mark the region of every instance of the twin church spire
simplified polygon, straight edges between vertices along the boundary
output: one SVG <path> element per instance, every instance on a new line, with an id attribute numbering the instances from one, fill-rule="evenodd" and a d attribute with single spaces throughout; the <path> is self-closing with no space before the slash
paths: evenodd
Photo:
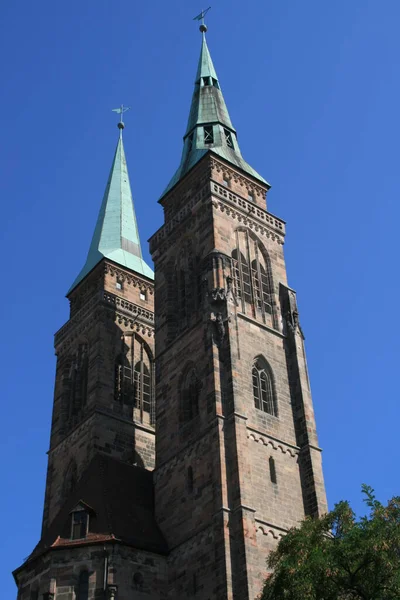
<path id="1" fill-rule="evenodd" d="M 85 264 L 69 290 L 68 295 L 103 258 L 107 258 L 120 265 L 152 279 L 155 277 L 153 271 L 142 258 L 140 240 L 130 183 L 123 142 L 121 122 L 119 125 L 120 133 L 113 161 L 100 210 Z"/>
<path id="2" fill-rule="evenodd" d="M 208 47 L 205 34 L 205 25 L 200 28 L 202 32 L 202 43 L 189 117 L 183 140 L 184 144 L 180 165 L 162 195 L 163 196 L 176 185 L 195 164 L 208 152 L 212 152 L 261 182 L 268 183 L 242 157 L 235 129 L 232 124 Z M 133 202 L 122 136 L 123 125 L 121 121 L 119 139 L 102 203 L 86 261 L 84 266 L 68 292 L 69 294 L 104 257 L 153 280 L 154 273 L 142 258 L 139 234 Z"/>

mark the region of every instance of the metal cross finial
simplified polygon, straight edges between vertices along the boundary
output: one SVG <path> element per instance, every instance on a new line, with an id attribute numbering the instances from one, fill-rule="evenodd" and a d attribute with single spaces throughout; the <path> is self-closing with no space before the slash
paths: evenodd
<path id="1" fill-rule="evenodd" d="M 195 19 L 192 20 L 200 20 L 201 22 L 201 24 L 199 28 L 202 33 L 204 34 L 207 30 L 207 26 L 205 25 L 204 18 L 207 12 L 210 10 L 211 6 L 206 9 L 207 10 L 202 10 L 200 14 L 193 18 Z"/>
<path id="2" fill-rule="evenodd" d="M 112 110 L 112 111 L 117 113 L 120 114 L 120 120 L 118 124 L 118 128 L 121 130 L 124 129 L 123 114 L 129 110 L 130 108 L 131 107 L 127 107 L 122 104 L 121 105 L 119 108 L 113 109 Z"/>

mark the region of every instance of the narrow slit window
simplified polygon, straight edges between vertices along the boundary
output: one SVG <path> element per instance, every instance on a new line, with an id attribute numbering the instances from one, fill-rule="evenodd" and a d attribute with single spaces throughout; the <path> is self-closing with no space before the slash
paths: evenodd
<path id="1" fill-rule="evenodd" d="M 211 144 L 213 144 L 214 140 L 213 130 L 213 126 L 207 126 L 205 127 L 204 128 L 204 142 L 206 145 Z"/>
<path id="2" fill-rule="evenodd" d="M 204 77 L 203 80 L 204 86 L 210 86 L 211 84 L 211 78 L 209 77 Z"/>
<path id="3" fill-rule="evenodd" d="M 193 146 L 193 141 L 194 135 L 195 134 L 191 133 L 188 139 L 188 152 L 190 152 L 192 150 Z"/>
<path id="4" fill-rule="evenodd" d="M 190 466 L 189 465 L 187 472 L 187 484 L 188 492 L 191 493 L 193 492 L 194 487 L 193 468 Z"/>
<path id="5" fill-rule="evenodd" d="M 269 459 L 269 465 L 270 475 L 270 479 L 273 484 L 277 484 L 277 478 L 275 461 L 272 456 Z"/>

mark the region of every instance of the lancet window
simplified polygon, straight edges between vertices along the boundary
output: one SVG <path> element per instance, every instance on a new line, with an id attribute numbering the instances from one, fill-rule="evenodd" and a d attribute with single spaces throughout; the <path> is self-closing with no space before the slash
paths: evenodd
<path id="1" fill-rule="evenodd" d="M 88 376 L 88 368 L 89 364 L 88 357 L 88 347 L 86 343 L 80 343 L 72 359 L 68 376 L 69 390 L 69 419 L 73 418 L 77 416 L 85 405 L 87 400 Z"/>
<path id="2" fill-rule="evenodd" d="M 197 376 L 195 368 L 193 367 L 186 370 L 182 381 L 181 390 L 181 421 L 185 423 L 190 421 L 199 415 L 199 400 L 201 384 Z"/>
<path id="3" fill-rule="evenodd" d="M 255 407 L 258 409 L 270 414 L 270 415 L 277 416 L 277 407 L 272 372 L 266 360 L 262 357 L 258 357 L 253 365 L 252 372 L 253 395 Z"/>
<path id="4" fill-rule="evenodd" d="M 182 252 L 171 270 L 170 284 L 168 282 L 168 301 L 169 323 L 169 332 L 172 338 L 189 325 L 192 320 L 198 318 L 198 310 L 201 304 L 201 273 L 199 267 L 199 260 L 193 252 L 190 240 L 187 240 L 183 245 Z"/>
<path id="5" fill-rule="evenodd" d="M 256 239 L 246 230 L 236 230 L 236 247 L 232 253 L 232 272 L 234 283 L 236 296 L 240 304 L 242 313 L 250 314 L 253 318 L 260 318 L 266 323 L 270 323 L 277 329 L 277 325 L 273 309 L 273 285 L 271 269 L 269 257 L 267 252 L 260 242 Z"/>
<path id="6" fill-rule="evenodd" d="M 154 390 L 153 380 L 154 364 L 150 350 L 142 338 L 136 335 L 123 337 L 123 348 L 116 360 L 115 373 L 115 397 L 117 401 L 123 405 L 132 406 L 134 410 L 133 414 L 134 418 L 144 422 L 154 423 L 154 402 L 153 398 Z"/>

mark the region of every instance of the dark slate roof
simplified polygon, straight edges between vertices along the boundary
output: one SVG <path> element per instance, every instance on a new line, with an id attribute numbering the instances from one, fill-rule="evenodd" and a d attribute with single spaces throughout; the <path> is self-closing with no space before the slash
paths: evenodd
<path id="1" fill-rule="evenodd" d="M 140 467 L 130 465 L 98 453 L 93 459 L 62 508 L 50 525 L 28 560 L 50 548 L 73 546 L 113 540 L 123 542 L 136 548 L 162 554 L 168 553 L 167 545 L 156 522 L 154 512 L 154 497 L 152 473 Z M 70 540 L 71 524 L 71 512 L 80 502 L 89 506 L 89 534 L 84 540 Z"/>

